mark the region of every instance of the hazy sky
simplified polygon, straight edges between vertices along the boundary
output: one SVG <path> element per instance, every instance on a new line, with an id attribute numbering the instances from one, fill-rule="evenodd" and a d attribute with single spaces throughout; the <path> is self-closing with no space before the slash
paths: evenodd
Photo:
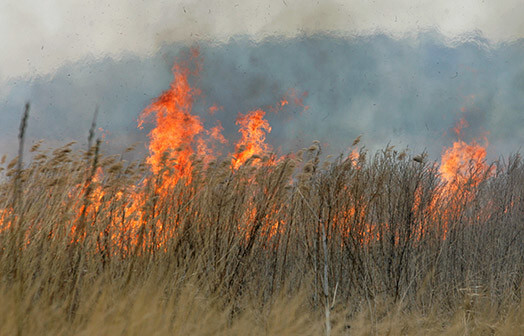
<path id="1" fill-rule="evenodd" d="M 371 148 L 381 148 L 389 142 L 419 150 L 428 149 L 435 159 L 455 138 L 451 129 L 460 118 L 467 118 L 469 139 L 488 135 L 491 157 L 520 150 L 524 143 L 524 37 L 524 0 L 482 1 L 478 0 L 410 1 L 375 0 L 323 1 L 298 0 L 180 1 L 76 1 L 64 0 L 20 1 L 0 0 L 0 153 L 15 153 L 18 124 L 23 105 L 28 99 L 32 104 L 28 135 L 31 141 L 42 138 L 53 147 L 72 140 L 84 141 L 96 106 L 100 108 L 98 124 L 108 136 L 108 146 L 122 147 L 132 142 L 147 143 L 147 132 L 136 128 L 137 117 L 150 102 L 169 86 L 173 62 L 190 46 L 199 45 L 204 61 L 199 86 L 203 91 L 194 113 L 201 113 L 213 104 L 223 107 L 217 117 L 222 123 L 226 137 L 234 141 L 238 135 L 234 120 L 240 114 L 259 107 L 266 108 L 292 89 L 309 94 L 305 102 L 310 108 L 304 112 L 291 108 L 278 115 L 267 115 L 274 130 L 267 139 L 276 149 L 295 150 L 318 138 L 336 154 L 346 149 L 356 136 L 364 133 L 364 143 Z"/>
<path id="2" fill-rule="evenodd" d="M 247 34 L 255 40 L 270 35 L 294 36 L 298 34 L 328 32 L 345 36 L 385 32 L 394 36 L 417 33 L 429 29 L 435 29 L 452 40 L 478 30 L 484 37 L 495 43 L 524 37 L 524 0 L 436 0 L 424 1 L 402 0 L 348 0 L 344 1 L 278 0 L 149 1 L 101 0 L 82 1 L 60 0 L 2 0 L 0 7 L 0 81 L 17 76 L 33 76 L 52 72 L 66 62 L 73 62 L 88 56 L 117 55 L 127 51 L 146 57 L 166 43 L 203 39 L 225 41 L 233 35 Z"/>

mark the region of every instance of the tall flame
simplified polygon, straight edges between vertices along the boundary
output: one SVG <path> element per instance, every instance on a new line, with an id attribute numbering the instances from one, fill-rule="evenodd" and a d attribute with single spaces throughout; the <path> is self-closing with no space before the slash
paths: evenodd
<path id="1" fill-rule="evenodd" d="M 147 161 L 151 166 L 154 173 L 158 173 L 162 169 L 163 163 L 170 162 L 175 170 L 174 182 L 183 177 L 189 178 L 192 168 L 191 156 L 195 153 L 194 146 L 198 136 L 203 132 L 204 128 L 199 117 L 192 114 L 193 98 L 199 91 L 190 86 L 188 79 L 190 72 L 188 67 L 176 63 L 173 67 L 174 80 L 171 84 L 170 89 L 164 92 L 147 107 L 139 117 L 139 128 L 149 117 L 153 118 L 153 123 L 157 125 L 150 133 L 150 142 L 149 147 L 150 155 Z M 197 57 L 198 53 L 194 52 L 193 56 Z M 198 147 L 203 148 L 200 142 Z"/>
<path id="2" fill-rule="evenodd" d="M 155 127 L 150 133 L 150 142 L 149 147 L 150 155 L 147 161 L 151 166 L 153 173 L 159 173 L 163 167 L 167 165 L 174 168 L 175 174 L 172 182 L 176 183 L 181 178 L 190 179 L 192 168 L 192 156 L 196 154 L 206 159 L 213 157 L 213 152 L 216 143 L 223 144 L 228 143 L 221 133 L 222 127 L 220 123 L 209 130 L 205 129 L 200 118 L 192 113 L 194 97 L 200 92 L 189 84 L 188 78 L 191 73 L 186 64 L 176 63 L 173 67 L 174 79 L 169 90 L 165 91 L 148 106 L 139 117 L 139 127 L 151 119 Z M 233 154 L 232 166 L 235 170 L 255 154 L 261 154 L 271 148 L 265 142 L 265 135 L 271 131 L 269 123 L 264 119 L 265 111 L 258 109 L 237 117 L 236 124 L 240 126 L 241 139 L 235 146 L 235 154 Z M 214 114 L 219 108 L 214 104 L 209 110 L 210 114 Z M 197 68 L 199 67 L 198 52 L 193 51 L 193 58 L 196 58 Z M 280 103 L 281 107 L 288 103 L 284 98 Z"/>

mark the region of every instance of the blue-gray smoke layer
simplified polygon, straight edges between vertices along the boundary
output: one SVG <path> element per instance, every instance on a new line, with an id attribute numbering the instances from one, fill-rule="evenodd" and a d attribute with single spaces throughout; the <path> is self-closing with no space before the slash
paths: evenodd
<path id="1" fill-rule="evenodd" d="M 337 154 L 347 150 L 356 136 L 363 134 L 363 142 L 369 149 L 382 148 L 389 142 L 401 148 L 408 146 L 415 152 L 426 150 L 435 158 L 456 138 L 451 129 L 463 117 L 470 125 L 463 136 L 467 140 L 486 135 L 490 142 L 489 155 L 494 158 L 519 150 L 524 143 L 524 40 L 510 44 L 490 45 L 480 37 L 451 45 L 435 32 L 427 32 L 415 38 L 396 39 L 383 35 L 346 38 L 329 35 L 302 36 L 291 39 L 269 38 L 256 44 L 246 37 L 232 38 L 226 43 L 201 42 L 197 44 L 203 59 L 202 71 L 191 83 L 201 89 L 194 111 L 211 125 L 219 118 L 224 128 L 224 134 L 232 143 L 239 137 L 235 120 L 238 115 L 257 108 L 269 109 L 293 89 L 298 96 L 307 91 L 304 102 L 308 109 L 290 104 L 277 113 L 269 113 L 268 118 L 273 129 L 268 138 L 268 143 L 284 152 L 293 151 L 309 145 L 313 140 L 320 140 L 326 153 Z M 170 84 L 173 78 L 171 68 L 176 59 L 183 58 L 189 46 L 175 44 L 162 46 L 157 53 L 144 59 L 127 53 L 118 58 L 86 59 L 82 62 L 65 64 L 52 75 L 30 78 L 13 78 L 1 88 L 0 101 L 0 151 L 14 155 L 19 118 L 26 100 L 32 104 L 28 133 L 31 140 L 43 138 L 53 145 L 75 140 L 85 144 L 94 109 L 99 108 L 98 124 L 106 135 L 106 150 L 116 152 L 131 143 L 139 142 L 139 149 L 145 150 L 148 128 L 137 129 L 137 118 L 141 111 Z M 221 108 L 212 116 L 207 112 L 212 104 Z"/>

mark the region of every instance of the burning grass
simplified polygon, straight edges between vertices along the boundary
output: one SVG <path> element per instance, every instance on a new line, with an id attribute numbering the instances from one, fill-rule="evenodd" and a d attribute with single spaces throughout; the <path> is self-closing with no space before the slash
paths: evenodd
<path id="1" fill-rule="evenodd" d="M 238 116 L 241 138 L 230 157 L 215 155 L 206 138 L 225 143 L 218 126 L 206 132 L 200 119 L 192 114 L 192 101 L 198 91 L 190 87 L 187 77 L 191 72 L 180 66 L 174 66 L 174 84 L 145 110 L 140 120 L 153 122 L 149 157 L 142 162 L 126 162 L 123 156 L 104 156 L 98 140 L 93 146 L 94 122 L 89 137 L 89 150 L 83 153 L 72 144 L 51 151 L 34 146 L 29 164 L 22 165 L 24 131 L 30 106 L 26 106 L 20 134 L 20 156 L 3 167 L 0 194 L 0 334 L 233 334 L 317 335 L 321 333 L 361 335 L 520 334 L 524 328 L 524 310 L 521 299 L 524 270 L 524 164 L 518 155 L 487 165 L 484 147 L 475 142 L 470 144 L 460 140 L 443 155 L 443 163 L 430 162 L 425 155 L 412 156 L 389 147 L 372 154 L 356 148 L 360 139 L 354 141 L 350 156 L 322 162 L 320 143 L 282 158 L 270 153 L 264 137 L 272 130 L 260 109 Z"/>
<path id="2" fill-rule="evenodd" d="M 1 227 L 0 238 L 0 268 L 3 317 L 1 333 L 98 334 L 130 333 L 222 334 L 319 334 L 324 328 L 323 266 L 327 266 L 328 292 L 333 334 L 383 333 L 412 334 L 508 333 L 522 326 L 521 294 L 524 259 L 524 165 L 517 155 L 505 163 L 495 162 L 487 175 L 474 174 L 475 183 L 465 181 L 451 194 L 435 163 L 419 162 L 388 147 L 372 156 L 362 150 L 356 159 L 343 157 L 321 165 L 318 144 L 298 154 L 275 161 L 268 155 L 233 169 L 229 158 L 204 165 L 197 155 L 192 157 L 191 178 L 167 184 L 162 182 L 180 173 L 166 162 L 156 173 L 145 163 L 128 163 L 120 157 L 101 155 L 96 144 L 88 153 L 72 150 L 71 145 L 51 151 L 34 150 L 32 161 L 17 174 L 17 165 L 10 164 L 0 188 Z M 326 251 L 322 246 L 324 231 L 326 236 Z"/>

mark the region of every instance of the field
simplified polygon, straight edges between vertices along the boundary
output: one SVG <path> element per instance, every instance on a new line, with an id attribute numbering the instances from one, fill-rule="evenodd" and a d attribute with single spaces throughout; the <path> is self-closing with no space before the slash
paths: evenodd
<path id="1" fill-rule="evenodd" d="M 165 183 L 175 173 L 168 168 L 152 174 L 145 164 L 122 162 L 119 157 L 101 157 L 96 144 L 89 152 L 72 151 L 70 145 L 48 152 L 36 150 L 28 167 L 19 172 L 16 159 L 9 165 L 1 189 L 2 220 L 0 265 L 1 275 L 1 334 L 322 334 L 325 327 L 325 306 L 329 308 L 333 334 L 472 334 L 516 334 L 523 329 L 524 311 L 521 302 L 523 268 L 524 166 L 517 156 L 503 164 L 496 162 L 490 175 L 477 176 L 480 181 L 464 180 L 452 193 L 439 176 L 436 163 L 419 162 L 388 148 L 367 159 L 363 150 L 357 159 L 339 159 L 320 165 L 316 143 L 303 153 L 274 162 L 269 156 L 232 170 L 228 161 L 210 162 L 206 167 L 196 159 L 192 173 L 173 184 Z M 105 172 L 102 179 L 97 177 L 98 168 Z"/>
<path id="2" fill-rule="evenodd" d="M 21 155 L 9 161 L 2 159 L 0 198 L 0 335 L 116 335 L 172 334 L 177 335 L 518 335 L 524 332 L 524 309 L 522 298 L 524 267 L 524 164 L 518 154 L 487 164 L 484 146 L 460 141 L 444 152 L 441 162 L 432 162 L 425 154 L 417 155 L 389 146 L 372 154 L 359 146 L 359 138 L 353 142 L 351 155 L 323 158 L 321 145 L 316 142 L 306 149 L 282 157 L 270 152 L 263 139 L 270 129 L 261 110 L 251 111 L 238 119 L 242 136 L 231 156 L 211 155 L 210 148 L 197 140 L 202 128 L 198 117 L 190 114 L 191 94 L 182 69 L 175 68 L 176 82 L 143 113 L 142 119 L 153 118 L 149 157 L 140 162 L 127 162 L 126 154 L 105 156 L 102 143 L 94 138 L 94 122 L 86 151 L 71 143 L 56 149 L 44 149 L 35 143 L 25 163 L 22 155 L 29 104 L 22 120 L 19 139 Z M 206 134 L 220 142 L 221 136 L 212 130 Z"/>

